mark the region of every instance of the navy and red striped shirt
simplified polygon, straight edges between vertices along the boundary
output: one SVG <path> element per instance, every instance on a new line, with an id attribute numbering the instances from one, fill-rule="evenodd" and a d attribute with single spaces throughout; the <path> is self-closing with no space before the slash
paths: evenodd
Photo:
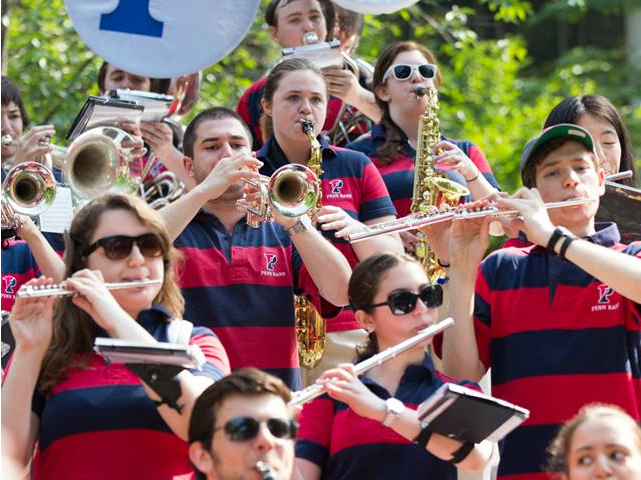
<path id="1" fill-rule="evenodd" d="M 377 421 L 359 416 L 345 404 L 324 395 L 304 406 L 299 419 L 300 425 L 296 445 L 296 456 L 307 460 L 321 467 L 323 480 L 345 480 L 360 479 L 377 480 L 424 478 L 432 478 L 442 480 L 456 480 L 456 469 L 453 465 L 434 456 L 424 448 L 411 442 Z M 408 367 L 405 371 L 394 397 L 402 401 L 406 407 L 415 409 L 443 384 L 452 380 L 435 370 L 431 358 L 426 354 L 422 364 Z M 361 376 L 361 381 L 378 397 L 386 399 L 392 396 L 388 390 L 371 379 Z M 468 382 L 459 382 L 463 386 L 479 389 L 478 385 Z"/>
<path id="2" fill-rule="evenodd" d="M 69 368 L 46 398 L 38 392 L 34 393 L 33 410 L 40 419 L 38 442 L 33 464 L 34 480 L 57 479 L 77 480 L 89 478 L 131 480 L 171 479 L 180 475 L 190 475 L 193 471 L 188 458 L 188 444 L 173 433 L 158 412 L 156 406 L 147 395 L 139 378 L 123 364 L 107 363 L 98 354 L 85 354 L 86 368 Z M 215 381 L 229 373 L 229 362 L 220 341 L 209 329 L 194 326 L 189 344 L 199 345 L 206 358 L 204 370 L 190 370 L 193 375 L 205 375 Z M 138 321 L 157 341 L 166 341 L 169 313 L 160 305 L 139 314 Z"/>
<path id="3" fill-rule="evenodd" d="M 240 115 L 251 130 L 253 139 L 252 144 L 252 150 L 258 150 L 263 146 L 264 140 L 260 125 L 260 121 L 263 111 L 261 104 L 266 80 L 266 76 L 263 76 L 251 85 L 243 94 L 240 98 L 235 111 Z M 327 113 L 323 129 L 323 131 L 328 131 L 332 129 L 340 111 L 343 103 L 339 98 L 330 96 L 327 105 Z"/>
<path id="4" fill-rule="evenodd" d="M 322 159 L 321 164 L 323 172 L 321 176 L 322 204 L 340 207 L 350 216 L 360 222 L 364 222 L 396 213 L 379 172 L 368 158 L 361 153 L 337 147 L 330 146 L 324 137 L 318 136 L 322 151 Z M 270 176 L 279 168 L 289 163 L 273 135 L 257 154 L 257 158 L 265 163 L 260 170 L 261 174 Z M 346 307 L 338 316 L 327 322 L 327 331 L 330 332 L 360 329 L 355 320 L 353 311 Z M 345 257 L 353 268 L 358 262 L 355 252 L 347 240 L 335 237 L 335 230 L 323 230 L 322 232 Z"/>
<path id="5" fill-rule="evenodd" d="M 476 284 L 474 320 L 480 358 L 486 368 L 492 368 L 492 394 L 529 409 L 532 415 L 523 425 L 506 437 L 498 472 L 502 479 L 519 480 L 542 480 L 548 476 L 540 470 L 545 463 L 545 450 L 560 426 L 587 403 L 598 402 L 618 405 L 636 419 L 641 419 L 641 307 L 572 263 L 539 246 L 531 245 L 501 249 L 491 254 L 481 264 Z M 620 237 L 616 224 L 597 224 L 598 231 L 588 239 L 594 243 L 641 258 L 641 242 L 626 246 L 619 243 Z"/>
<path id="6" fill-rule="evenodd" d="M 15 300 L 15 296 L 20 287 L 28 281 L 40 275 L 39 269 L 28 245 L 24 240 L 10 240 L 3 243 L 1 264 L 2 282 L 1 291 L 2 295 L 1 300 L 1 308 L 5 311 L 11 311 Z"/>
<path id="7" fill-rule="evenodd" d="M 386 135 L 383 127 L 378 123 L 374 127 L 370 136 L 349 144 L 347 148 L 362 152 L 369 157 L 380 172 L 400 218 L 409 214 L 412 201 L 413 192 L 416 152 L 405 139 L 402 149 L 394 160 L 388 164 L 379 160 L 375 151 L 385 143 Z M 474 163 L 482 174 L 494 188 L 500 189 L 494 176 L 489 164 L 480 148 L 472 142 L 464 140 L 453 140 L 442 136 L 441 139 L 452 143 L 462 150 Z M 464 186 L 468 185 L 462 175 L 455 171 L 449 170 L 445 172 L 450 179 Z M 464 197 L 463 201 L 470 201 L 471 197 Z"/>
<path id="8" fill-rule="evenodd" d="M 281 226 L 273 222 L 261 222 L 259 228 L 251 228 L 243 218 L 237 222 L 231 234 L 215 215 L 201 211 L 174 242 L 185 258 L 185 266 L 178 271 L 179 283 L 185 298 L 186 310 L 185 315 L 196 323 L 211 328 L 220 338 L 229 356 L 232 369 L 254 366 L 278 376 L 292 389 L 299 389 L 301 384 L 297 348 L 294 312 L 294 292 L 299 291 L 310 296 L 316 306 L 323 305 L 320 310 L 330 315 L 338 310 L 321 301 L 318 292 L 291 240 Z"/>

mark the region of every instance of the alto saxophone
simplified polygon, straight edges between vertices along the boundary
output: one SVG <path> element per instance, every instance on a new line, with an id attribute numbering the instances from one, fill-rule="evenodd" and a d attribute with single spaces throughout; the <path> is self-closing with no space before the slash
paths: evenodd
<path id="1" fill-rule="evenodd" d="M 319 363 L 323 356 L 325 343 L 325 321 L 306 296 L 295 296 L 295 319 L 298 350 L 300 364 L 303 368 L 312 369 Z M 311 147 L 310 157 L 308 161 L 308 166 L 314 173 L 319 182 L 323 171 L 321 167 L 321 146 L 314 134 L 313 129 L 314 125 L 310 120 L 301 119 L 302 130 L 308 136 Z M 322 191 L 319 187 L 319 192 L 315 207 L 311 213 L 310 217 L 322 207 Z"/>
<path id="2" fill-rule="evenodd" d="M 416 92 L 417 96 L 427 95 L 427 103 L 425 111 L 419 118 L 413 193 L 411 208 L 411 213 L 436 213 L 443 207 L 447 209 L 458 204 L 461 198 L 470 194 L 469 190 L 463 186 L 449 179 L 444 173 L 438 172 L 434 169 L 433 158 L 433 149 L 440 139 L 440 125 L 438 117 L 439 104 L 437 90 L 432 86 L 427 87 L 417 87 Z M 443 268 L 439 265 L 437 257 L 425 240 L 424 235 L 419 235 L 419 240 L 416 245 L 415 255 L 421 261 L 429 279 L 433 283 L 444 275 Z"/>

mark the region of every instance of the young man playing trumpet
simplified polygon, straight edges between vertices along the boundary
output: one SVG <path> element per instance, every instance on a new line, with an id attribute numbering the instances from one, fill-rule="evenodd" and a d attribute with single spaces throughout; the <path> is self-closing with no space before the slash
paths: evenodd
<path id="1" fill-rule="evenodd" d="M 604 193 L 604 173 L 594 151 L 593 141 L 587 131 L 575 125 L 561 124 L 545 130 L 525 145 L 521 161 L 521 175 L 524 186 L 511 197 L 497 200 L 498 208 L 518 211 L 521 216 L 502 221 L 523 232 L 532 244 L 524 247 L 500 249 L 481 261 L 488 246 L 489 217 L 455 221 L 450 230 L 449 253 L 440 262 L 450 264 L 449 277 L 459 288 L 450 292 L 450 313 L 457 323 L 443 335 L 444 370 L 447 375 L 478 380 L 488 369 L 492 368 L 492 394 L 530 409 L 531 415 L 526 423 L 506 437 L 499 469 L 500 478 L 518 478 L 522 480 L 543 480 L 546 447 L 559 427 L 585 404 L 592 402 L 616 404 L 638 420 L 641 415 L 641 242 L 622 246 L 616 224 L 594 224 L 599 196 Z M 578 198 L 595 199 L 583 205 L 546 210 L 543 202 L 561 202 Z"/>
<path id="2" fill-rule="evenodd" d="M 202 112 L 194 118 L 185 133 L 186 167 L 198 185 L 180 199 L 160 211 L 177 246 L 185 256 L 186 264 L 180 282 L 186 301 L 187 314 L 200 319 L 220 337 L 229 355 L 232 369 L 253 366 L 266 370 L 280 378 L 292 389 L 299 389 L 301 385 L 298 359 L 294 310 L 294 292 L 311 297 L 316 307 L 330 317 L 338 315 L 341 306 L 348 304 L 347 285 L 351 269 L 345 257 L 313 227 L 308 216 L 286 217 L 274 213 L 274 222 L 261 222 L 256 229 L 247 223 L 245 213 L 237 208 L 237 201 L 243 197 L 243 179 L 258 180 L 262 162 L 253 157 L 250 149 L 251 135 L 248 128 L 235 112 L 220 106 Z"/>

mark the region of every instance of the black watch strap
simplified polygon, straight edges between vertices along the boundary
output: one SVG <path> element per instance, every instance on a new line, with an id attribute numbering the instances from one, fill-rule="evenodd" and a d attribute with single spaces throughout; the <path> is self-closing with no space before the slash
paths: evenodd
<path id="1" fill-rule="evenodd" d="M 554 247 L 555 247 L 558 241 L 564 234 L 563 230 L 558 227 L 556 227 L 551 236 L 546 246 L 547 249 L 554 251 Z"/>
<path id="2" fill-rule="evenodd" d="M 419 434 L 413 439 L 413 443 L 419 445 L 424 448 L 426 448 L 428 442 L 433 433 L 429 426 L 430 425 L 426 423 L 422 423 L 422 428 Z"/>
<path id="3" fill-rule="evenodd" d="M 463 461 L 471 452 L 475 448 L 475 443 L 467 442 L 454 452 L 453 451 L 452 458 L 448 461 L 453 464 L 457 464 Z"/>

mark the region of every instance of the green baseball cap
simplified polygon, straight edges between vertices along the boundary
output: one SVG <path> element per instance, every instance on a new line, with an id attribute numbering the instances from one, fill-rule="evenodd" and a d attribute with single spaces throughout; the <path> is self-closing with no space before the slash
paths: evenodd
<path id="1" fill-rule="evenodd" d="M 522 176 L 527 163 L 536 151 L 547 142 L 553 139 L 562 137 L 577 141 L 585 146 L 589 151 L 594 152 L 594 143 L 592 138 L 588 131 L 578 125 L 570 124 L 558 124 L 545 129 L 536 136 L 527 142 L 523 150 L 520 162 L 520 171 Z"/>

